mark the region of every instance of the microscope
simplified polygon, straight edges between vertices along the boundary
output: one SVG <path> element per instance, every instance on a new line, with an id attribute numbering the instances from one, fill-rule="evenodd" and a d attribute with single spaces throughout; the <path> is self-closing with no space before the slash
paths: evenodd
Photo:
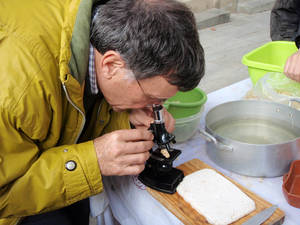
<path id="1" fill-rule="evenodd" d="M 153 105 L 154 121 L 150 126 L 150 130 L 153 132 L 155 145 L 150 151 L 150 158 L 146 162 L 144 171 L 139 174 L 138 179 L 144 184 L 149 187 L 162 192 L 172 194 L 176 192 L 176 188 L 182 180 L 184 176 L 183 172 L 181 170 L 172 167 L 174 160 L 181 154 L 181 150 L 173 149 L 170 145 L 170 143 L 176 143 L 175 136 L 167 132 L 165 125 L 163 114 L 163 107 L 160 105 Z"/>

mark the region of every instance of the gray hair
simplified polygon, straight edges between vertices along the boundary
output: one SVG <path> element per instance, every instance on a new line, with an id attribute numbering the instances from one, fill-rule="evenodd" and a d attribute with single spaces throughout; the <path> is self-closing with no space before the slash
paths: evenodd
<path id="1" fill-rule="evenodd" d="M 93 46 L 102 54 L 110 50 L 117 51 L 125 62 L 128 69 L 132 70 L 137 80 L 139 80 L 159 75 L 165 76 L 169 83 L 177 86 L 182 91 L 190 90 L 197 86 L 204 74 L 205 69 L 204 52 L 200 42 L 194 16 L 192 12 L 183 4 L 173 0 L 110 0 L 106 3 L 101 5 L 94 6 L 93 11 L 93 18 L 91 26 L 91 35 L 90 39 Z"/>

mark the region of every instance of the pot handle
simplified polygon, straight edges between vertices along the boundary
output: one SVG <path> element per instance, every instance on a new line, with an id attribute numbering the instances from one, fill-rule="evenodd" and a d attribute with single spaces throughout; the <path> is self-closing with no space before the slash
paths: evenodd
<path id="1" fill-rule="evenodd" d="M 199 132 L 201 136 L 205 139 L 210 142 L 213 142 L 219 149 L 224 150 L 230 152 L 232 152 L 233 151 L 233 147 L 231 146 L 226 145 L 218 141 L 215 137 L 204 130 L 202 129 L 198 129 Z"/>
<path id="2" fill-rule="evenodd" d="M 292 106 L 292 102 L 296 102 L 300 103 L 300 99 L 298 98 L 292 98 L 290 99 L 289 100 L 289 104 L 288 104 L 291 108 Z"/>

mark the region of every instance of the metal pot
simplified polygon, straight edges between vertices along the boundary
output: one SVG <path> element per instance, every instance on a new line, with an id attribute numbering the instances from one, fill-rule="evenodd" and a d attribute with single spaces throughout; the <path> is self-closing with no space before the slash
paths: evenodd
<path id="1" fill-rule="evenodd" d="M 254 100 L 241 100 L 226 103 L 216 106 L 208 112 L 205 119 L 206 124 L 205 131 L 200 129 L 200 133 L 207 139 L 207 154 L 215 163 L 224 168 L 244 175 L 259 177 L 273 177 L 280 176 L 287 172 L 291 161 L 300 158 L 300 111 L 283 104 L 278 103 Z"/>

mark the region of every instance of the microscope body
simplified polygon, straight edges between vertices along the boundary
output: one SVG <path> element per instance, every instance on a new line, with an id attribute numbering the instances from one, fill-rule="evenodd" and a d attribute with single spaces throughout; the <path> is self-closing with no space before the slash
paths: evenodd
<path id="1" fill-rule="evenodd" d="M 151 155 L 150 156 L 146 163 L 144 171 L 138 177 L 141 182 L 147 186 L 159 191 L 171 194 L 176 192 L 176 188 L 182 180 L 184 176 L 182 171 L 173 167 L 173 162 L 181 153 L 181 151 L 176 149 L 171 148 L 170 143 L 176 143 L 175 136 L 167 132 L 164 121 L 163 114 L 163 107 L 160 105 L 153 105 L 154 123 L 151 124 L 150 129 L 153 133 L 154 137 L 155 147 L 150 150 Z M 168 152 L 168 157 L 162 154 L 162 150 Z"/>

